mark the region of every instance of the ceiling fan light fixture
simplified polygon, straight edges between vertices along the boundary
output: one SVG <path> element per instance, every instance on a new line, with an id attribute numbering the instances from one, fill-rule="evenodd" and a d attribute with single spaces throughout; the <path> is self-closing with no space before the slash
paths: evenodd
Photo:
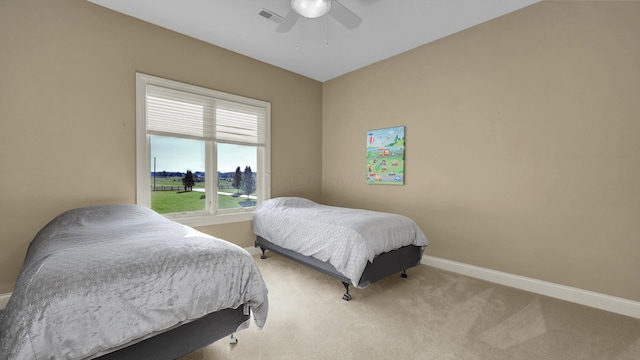
<path id="1" fill-rule="evenodd" d="M 322 16 L 326 14 L 330 11 L 331 7 L 331 0 L 292 0 L 291 3 L 292 8 L 300 15 L 307 18 L 316 18 Z"/>

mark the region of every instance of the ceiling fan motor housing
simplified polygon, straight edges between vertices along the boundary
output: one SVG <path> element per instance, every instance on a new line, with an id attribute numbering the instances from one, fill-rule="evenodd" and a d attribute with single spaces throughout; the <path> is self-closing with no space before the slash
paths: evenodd
<path id="1" fill-rule="evenodd" d="M 307 18 L 316 18 L 322 16 L 326 14 L 330 11 L 331 7 L 331 0 L 292 0 L 291 3 L 292 8 L 300 15 Z"/>

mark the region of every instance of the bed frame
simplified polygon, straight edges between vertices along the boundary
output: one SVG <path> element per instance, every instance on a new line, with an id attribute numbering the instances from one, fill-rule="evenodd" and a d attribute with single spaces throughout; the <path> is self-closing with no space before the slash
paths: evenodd
<path id="1" fill-rule="evenodd" d="M 248 321 L 251 316 L 243 311 L 244 306 L 240 306 L 236 309 L 226 309 L 211 313 L 193 321 L 107 354 L 96 358 L 100 360 L 135 360 L 144 359 L 165 360 L 176 359 L 206 346 L 230 334 L 230 343 L 237 343 L 234 333 L 240 325 Z"/>
<path id="2" fill-rule="evenodd" d="M 407 276 L 406 269 L 419 265 L 423 255 L 423 248 L 419 246 L 409 245 L 376 256 L 373 262 L 368 262 L 358 284 L 360 286 L 364 286 L 396 273 L 401 272 L 401 277 L 406 278 Z M 261 260 L 266 258 L 265 251 L 268 250 L 281 255 L 341 281 L 345 288 L 346 292 L 343 296 L 344 301 L 350 301 L 352 297 L 349 293 L 350 280 L 337 270 L 330 263 L 321 261 L 312 257 L 302 255 L 296 252 L 281 247 L 257 235 L 255 247 L 259 247 L 262 251 Z"/>

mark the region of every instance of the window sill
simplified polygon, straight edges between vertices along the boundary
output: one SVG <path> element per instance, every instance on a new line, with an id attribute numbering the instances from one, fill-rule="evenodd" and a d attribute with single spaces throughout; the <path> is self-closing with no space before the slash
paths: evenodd
<path id="1" fill-rule="evenodd" d="M 164 215 L 169 219 L 188 226 L 195 227 L 224 224 L 239 222 L 253 221 L 253 212 L 249 212 L 245 213 L 240 213 L 217 215 L 200 215 L 194 216 L 174 214 L 175 215 Z"/>

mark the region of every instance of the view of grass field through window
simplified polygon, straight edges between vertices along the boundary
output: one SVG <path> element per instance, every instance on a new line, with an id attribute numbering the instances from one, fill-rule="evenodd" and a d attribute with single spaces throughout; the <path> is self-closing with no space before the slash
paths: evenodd
<path id="1" fill-rule="evenodd" d="M 152 209 L 160 213 L 170 213 L 179 212 L 200 211 L 204 210 L 206 206 L 205 202 L 204 181 L 196 181 L 192 191 L 184 191 L 182 180 L 185 174 L 163 177 L 161 171 L 154 176 L 152 172 L 151 177 L 152 190 L 151 197 Z M 255 206 L 255 194 L 247 196 L 237 189 L 233 188 L 233 179 L 223 178 L 218 181 L 217 201 L 218 200 L 218 209 L 225 209 Z M 154 179 L 156 184 L 155 191 L 153 187 Z"/>
<path id="2" fill-rule="evenodd" d="M 153 135 L 151 141 L 151 208 L 159 213 L 196 212 L 206 210 L 206 183 L 207 179 L 205 171 L 205 141 L 197 140 L 159 136 Z M 257 177 L 255 173 L 257 157 L 256 147 L 231 144 L 217 144 L 217 161 L 218 165 L 217 182 L 214 187 L 216 194 L 217 209 L 229 209 L 256 206 Z"/>

